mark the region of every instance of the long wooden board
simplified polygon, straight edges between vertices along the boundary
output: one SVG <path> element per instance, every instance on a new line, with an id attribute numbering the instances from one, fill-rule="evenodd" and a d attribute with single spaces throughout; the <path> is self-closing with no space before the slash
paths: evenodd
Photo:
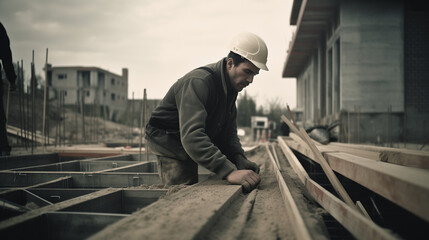
<path id="1" fill-rule="evenodd" d="M 268 145 L 266 143 L 265 147 L 271 161 L 274 167 L 274 170 L 279 187 L 283 200 L 285 207 L 287 211 L 286 213 L 289 217 L 294 228 L 294 232 L 297 239 L 311 239 L 310 235 L 302 217 L 285 181 L 282 176 L 275 160 L 269 149 Z"/>
<path id="2" fill-rule="evenodd" d="M 365 217 L 356 210 L 350 207 L 342 201 L 326 190 L 317 183 L 310 179 L 299 161 L 296 157 L 291 157 L 289 151 L 283 151 L 287 159 L 292 166 L 297 166 L 294 170 L 298 174 L 307 177 L 303 182 L 308 193 L 326 210 L 341 224 L 352 234 L 358 239 L 399 239 L 399 238 L 386 230 L 380 227 L 370 220 Z M 286 144 L 282 137 L 278 137 L 277 139 L 280 145 L 286 146 Z M 282 147 L 283 150 L 286 147 Z"/>

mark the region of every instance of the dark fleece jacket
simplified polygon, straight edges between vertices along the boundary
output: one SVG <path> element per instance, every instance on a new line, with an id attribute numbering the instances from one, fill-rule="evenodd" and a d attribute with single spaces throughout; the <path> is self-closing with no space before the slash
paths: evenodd
<path id="1" fill-rule="evenodd" d="M 208 65 L 202 68 L 198 68 L 190 72 L 176 82 L 169 90 L 160 104 L 152 113 L 149 123 L 153 127 L 166 130 L 167 133 L 175 132 L 179 135 L 168 135 L 172 138 L 177 138 L 177 141 L 167 141 L 171 144 L 181 145 L 191 159 L 211 171 L 223 178 L 236 169 L 234 164 L 236 154 L 244 154 L 237 134 L 236 117 L 237 113 L 235 102 L 238 94 L 231 85 L 230 80 L 226 71 L 226 59 L 224 58 L 216 63 Z M 147 133 L 150 140 L 152 133 Z M 177 146 L 171 146 L 172 149 L 177 149 Z"/>

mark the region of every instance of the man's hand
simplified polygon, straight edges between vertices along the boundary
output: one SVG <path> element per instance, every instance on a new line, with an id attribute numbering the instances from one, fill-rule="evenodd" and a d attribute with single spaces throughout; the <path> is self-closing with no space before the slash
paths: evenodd
<path id="1" fill-rule="evenodd" d="M 258 174 L 251 170 L 236 170 L 232 172 L 226 177 L 227 181 L 232 184 L 237 184 L 242 185 L 243 189 L 244 188 L 245 192 L 249 192 L 255 188 L 260 182 L 260 177 Z"/>
<path id="2" fill-rule="evenodd" d="M 258 165 L 255 163 L 251 161 L 250 161 L 246 158 L 240 154 L 239 153 L 236 157 L 235 165 L 236 165 L 238 170 L 243 170 L 247 169 L 248 170 L 252 170 L 257 173 L 259 173 L 260 169 Z"/>

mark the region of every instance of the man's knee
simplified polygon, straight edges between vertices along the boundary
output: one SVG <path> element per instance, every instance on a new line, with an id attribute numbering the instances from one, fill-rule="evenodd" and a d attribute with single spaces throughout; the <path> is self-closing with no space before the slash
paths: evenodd
<path id="1" fill-rule="evenodd" d="M 185 184 L 189 185 L 194 184 L 198 182 L 198 165 L 194 162 L 192 160 L 184 161 L 162 156 L 158 156 L 158 171 L 162 181 L 166 185 L 174 185 Z"/>

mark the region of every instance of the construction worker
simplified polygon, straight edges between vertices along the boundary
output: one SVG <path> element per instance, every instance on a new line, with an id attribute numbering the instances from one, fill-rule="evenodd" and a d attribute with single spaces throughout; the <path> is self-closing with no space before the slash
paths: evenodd
<path id="1" fill-rule="evenodd" d="M 14 91 L 16 88 L 15 82 L 16 78 L 14 67 L 12 63 L 12 55 L 10 47 L 10 42 L 6 31 L 2 23 L 0 21 L 0 58 L 2 62 L 2 65 L 0 65 L 0 71 L 3 65 L 6 76 L 9 81 L 10 85 L 9 84 L 10 91 Z M 3 84 L 3 80 L 0 74 L 0 156 L 6 156 L 10 155 L 11 148 L 8 142 L 6 130 L 6 117 L 4 109 L 3 100 L 3 91 L 4 93 Z"/>
<path id="2" fill-rule="evenodd" d="M 236 117 L 237 112 L 235 103 L 238 93 L 250 84 L 261 69 L 268 71 L 266 64 L 268 52 L 266 45 L 262 39 L 255 34 L 244 32 L 233 38 L 228 56 L 215 63 L 198 68 L 191 71 L 174 83 L 158 106 L 153 112 L 146 129 L 146 136 L 151 151 L 157 155 L 158 163 L 158 170 L 163 184 L 169 185 L 186 184 L 193 184 L 198 182 L 198 164 L 217 174 L 218 176 L 232 184 L 242 185 L 245 191 L 251 191 L 260 183 L 259 166 L 246 158 L 237 134 Z"/>

